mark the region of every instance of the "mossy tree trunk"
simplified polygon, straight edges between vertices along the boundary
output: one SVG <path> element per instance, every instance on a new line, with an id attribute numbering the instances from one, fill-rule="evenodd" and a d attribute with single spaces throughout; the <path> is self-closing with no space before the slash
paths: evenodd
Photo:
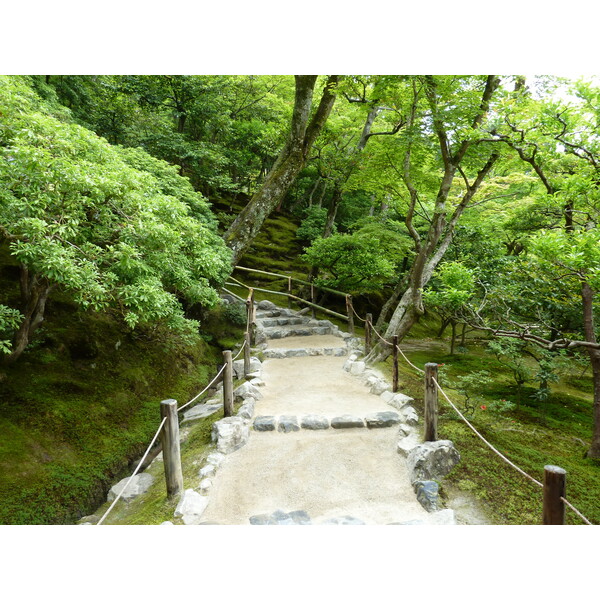
<path id="1" fill-rule="evenodd" d="M 469 148 L 473 143 L 473 139 L 466 139 L 459 143 L 456 151 L 452 154 L 450 141 L 439 104 L 436 81 L 429 75 L 425 79 L 425 89 L 433 120 L 433 127 L 437 136 L 444 167 L 429 228 L 425 235 L 421 235 L 414 227 L 413 218 L 420 197 L 413 183 L 411 172 L 411 143 L 404 154 L 403 169 L 403 181 L 411 198 L 406 219 L 406 226 L 413 240 L 415 251 L 415 258 L 408 276 L 408 286 L 401 295 L 391 318 L 384 336 L 388 341 L 395 335 L 401 341 L 424 312 L 422 293 L 453 240 L 455 228 L 459 219 L 499 157 L 498 153 L 494 152 L 490 155 L 486 163 L 481 167 L 472 184 L 465 177 L 466 192 L 448 219 L 447 202 L 451 187 L 457 172 L 464 176 L 460 166 Z M 488 76 L 478 112 L 472 123 L 472 130 L 478 130 L 487 112 L 493 94 L 499 85 L 500 79 L 496 76 Z M 383 360 L 391 353 L 390 346 L 379 342 L 366 357 L 368 364 Z M 418 92 L 414 86 L 414 98 L 407 125 L 409 133 L 416 123 Z"/>
<path id="2" fill-rule="evenodd" d="M 265 220 L 280 203 L 296 179 L 308 159 L 311 148 L 327 120 L 335 101 L 335 90 L 340 76 L 329 76 L 325 85 L 318 108 L 310 118 L 314 89 L 318 76 L 295 76 L 296 86 L 295 101 L 288 141 L 280 153 L 275 163 L 260 187 L 234 221 L 223 237 L 229 248 L 233 251 L 231 264 L 237 264 L 260 230 Z"/>

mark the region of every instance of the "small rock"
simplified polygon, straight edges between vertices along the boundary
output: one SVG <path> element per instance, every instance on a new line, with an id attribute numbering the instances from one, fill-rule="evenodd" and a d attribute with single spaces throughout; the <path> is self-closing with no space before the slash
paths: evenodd
<path id="1" fill-rule="evenodd" d="M 418 423 L 419 419 L 418 415 L 413 407 L 409 406 L 405 406 L 400 413 L 401 418 L 404 423 L 410 425 L 415 425 Z"/>
<path id="2" fill-rule="evenodd" d="M 130 478 L 128 477 L 123 479 L 110 488 L 107 499 L 111 503 L 127 485 L 127 488 L 121 496 L 120 499 L 128 502 L 134 498 L 146 492 L 153 483 L 154 479 L 149 473 L 140 473 L 131 478 L 131 483 L 127 484 Z"/>
<path id="3" fill-rule="evenodd" d="M 389 404 L 393 407 L 399 410 L 403 408 L 415 399 L 406 395 L 399 393 L 393 394 L 388 398 L 387 394 L 392 392 L 384 392 L 381 397 Z M 386 396 L 384 399 L 384 394 Z"/>
<path id="4" fill-rule="evenodd" d="M 367 415 L 365 419 L 368 428 L 379 428 L 390 427 L 396 424 L 400 423 L 401 418 L 399 414 L 391 411 L 382 412 L 374 413 Z"/>
<path id="5" fill-rule="evenodd" d="M 217 443 L 217 450 L 224 454 L 228 454 L 237 450 L 247 443 L 248 439 L 249 429 L 241 417 L 235 416 L 225 418 L 215 422 L 212 429 L 212 440 Z"/>
<path id="6" fill-rule="evenodd" d="M 382 380 L 377 378 L 371 387 L 370 392 L 375 395 L 379 395 L 391 388 L 390 384 Z"/>
<path id="7" fill-rule="evenodd" d="M 361 418 L 350 415 L 343 415 L 338 417 L 334 417 L 331 421 L 331 427 L 335 429 L 341 429 L 358 427 L 359 428 L 365 426 L 363 419 Z"/>
<path id="8" fill-rule="evenodd" d="M 209 404 L 208 403 L 200 404 L 184 412 L 184 417 L 182 422 L 195 420 L 205 418 L 213 414 L 219 410 L 221 401 L 218 403 L 216 402 Z"/>
<path id="9" fill-rule="evenodd" d="M 407 457 L 410 452 L 422 442 L 419 437 L 416 433 L 412 432 L 410 434 L 402 439 L 398 442 L 397 449 L 398 453 L 406 457 Z"/>
<path id="10" fill-rule="evenodd" d="M 263 310 L 276 310 L 279 308 L 272 302 L 267 300 L 263 300 L 259 302 L 258 301 L 257 307 L 258 309 Z"/>
<path id="11" fill-rule="evenodd" d="M 366 365 L 364 361 L 354 361 L 350 367 L 350 373 L 353 375 L 358 375 L 363 374 L 366 368 Z"/>
<path id="12" fill-rule="evenodd" d="M 237 415 L 247 420 L 251 419 L 254 413 L 255 407 L 255 400 L 252 398 L 248 398 L 243 402 L 242 406 L 238 409 Z"/>
<path id="13" fill-rule="evenodd" d="M 161 525 L 175 525 L 170 521 L 165 521 L 160 524 Z"/>
<path id="14" fill-rule="evenodd" d="M 253 425 L 254 430 L 259 431 L 271 431 L 275 430 L 275 416 L 260 416 L 255 418 Z"/>
<path id="15" fill-rule="evenodd" d="M 206 478 L 201 480 L 199 485 L 199 489 L 201 493 L 207 493 L 210 489 L 212 487 L 213 483 L 212 479 L 208 478 Z"/>
<path id="16" fill-rule="evenodd" d="M 310 525 L 311 521 L 309 515 L 304 511 L 293 511 L 289 513 L 286 513 L 280 510 L 278 510 L 269 515 L 266 514 L 253 516 L 249 519 L 251 525 Z"/>
<path id="17" fill-rule="evenodd" d="M 437 504 L 438 502 L 439 486 L 436 481 L 428 480 L 423 481 L 416 481 L 413 485 L 418 501 L 428 512 L 432 512 L 438 509 Z"/>
<path id="18" fill-rule="evenodd" d="M 199 471 L 199 477 L 202 478 L 208 477 L 215 474 L 216 470 L 215 465 L 211 464 L 207 464 L 206 466 L 202 467 Z"/>
<path id="19" fill-rule="evenodd" d="M 410 435 L 413 431 L 413 430 L 409 425 L 405 424 L 401 424 L 399 427 L 398 432 L 401 438 L 402 437 L 406 437 Z"/>
<path id="20" fill-rule="evenodd" d="M 411 482 L 430 480 L 436 479 L 439 480 L 449 473 L 460 460 L 460 455 L 450 440 L 439 440 L 435 442 L 425 442 L 417 446 L 411 450 L 407 457 L 407 465 Z"/>
<path id="21" fill-rule="evenodd" d="M 259 400 L 262 398 L 262 394 L 258 388 L 249 382 L 245 382 L 233 390 L 234 398 L 241 398 L 244 400 L 251 398 L 255 400 Z"/>
<path id="22" fill-rule="evenodd" d="M 225 455 L 219 452 L 214 452 L 210 454 L 209 454 L 206 459 L 207 463 L 213 465 L 218 469 L 224 460 L 225 459 Z"/>
<path id="23" fill-rule="evenodd" d="M 293 431 L 297 431 L 301 428 L 298 425 L 297 416 L 283 415 L 279 417 L 278 431 L 286 433 Z"/>
<path id="24" fill-rule="evenodd" d="M 254 386 L 257 387 L 261 387 L 265 386 L 265 383 L 261 378 L 257 377 L 253 377 L 255 378 L 249 380 L 249 383 Z"/>
<path id="25" fill-rule="evenodd" d="M 174 517 L 181 517 L 185 525 L 191 525 L 198 524 L 202 515 L 208 504 L 208 499 L 192 489 L 186 489 L 183 494 L 181 499 L 178 504 L 174 513 Z"/>
<path id="26" fill-rule="evenodd" d="M 329 421 L 326 417 L 322 416 L 314 415 L 306 415 L 302 417 L 301 423 L 301 427 L 305 429 L 314 430 L 321 430 L 329 428 Z"/>

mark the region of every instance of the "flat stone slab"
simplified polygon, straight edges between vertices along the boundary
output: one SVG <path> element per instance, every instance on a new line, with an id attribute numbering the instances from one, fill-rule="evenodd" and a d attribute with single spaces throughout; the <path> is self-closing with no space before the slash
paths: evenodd
<path id="1" fill-rule="evenodd" d="M 107 498 L 108 502 L 112 502 L 122 491 L 127 486 L 120 499 L 127 503 L 136 497 L 146 492 L 153 483 L 154 479 L 149 473 L 141 473 L 132 477 L 128 486 L 127 483 L 131 477 L 126 477 L 110 488 Z"/>
<path id="2" fill-rule="evenodd" d="M 400 423 L 401 422 L 401 418 L 399 414 L 395 412 L 391 411 L 386 411 L 369 414 L 365 418 L 366 424 L 368 428 L 375 428 L 390 427 Z"/>
<path id="3" fill-rule="evenodd" d="M 288 415 L 283 415 L 279 417 L 278 427 L 278 431 L 286 433 L 294 431 L 298 431 L 300 428 L 298 424 L 298 420 L 296 416 Z"/>
<path id="4" fill-rule="evenodd" d="M 304 511 L 300 510 L 287 513 L 281 510 L 277 510 L 271 514 L 263 514 L 250 517 L 249 520 L 251 525 L 311 525 L 311 520 L 308 514 Z"/>
<path id="5" fill-rule="evenodd" d="M 276 421 L 274 416 L 260 416 L 255 418 L 253 425 L 253 429 L 257 431 L 274 431 L 276 427 Z"/>
<path id="6" fill-rule="evenodd" d="M 301 420 L 301 426 L 303 429 L 318 430 L 329 429 L 329 420 L 327 417 L 316 415 L 304 415 Z"/>
<path id="7" fill-rule="evenodd" d="M 335 429 L 358 428 L 366 426 L 362 418 L 350 415 L 342 415 L 342 416 L 331 418 L 331 427 Z"/>

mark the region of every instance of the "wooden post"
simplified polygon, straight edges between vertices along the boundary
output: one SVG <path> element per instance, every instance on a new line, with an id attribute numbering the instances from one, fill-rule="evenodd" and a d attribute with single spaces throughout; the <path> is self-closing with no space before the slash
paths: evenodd
<path id="1" fill-rule="evenodd" d="M 310 290 L 311 296 L 311 301 L 314 305 L 315 301 L 315 293 L 314 286 L 311 282 Z M 316 320 L 316 310 L 315 306 L 311 306 L 312 314 L 312 318 Z"/>
<path id="2" fill-rule="evenodd" d="M 566 491 L 566 471 L 558 466 L 550 465 L 544 467 L 543 509 L 543 525 L 565 525 L 565 505 L 560 498 L 565 497 Z"/>
<path id="3" fill-rule="evenodd" d="M 288 296 L 288 308 L 291 309 L 292 307 L 292 300 L 291 296 L 292 292 L 292 280 L 291 276 L 289 277 L 288 278 L 288 294 L 290 294 L 290 296 Z"/>
<path id="4" fill-rule="evenodd" d="M 365 328 L 365 356 L 369 353 L 371 349 L 371 337 L 372 317 L 372 313 L 367 313 L 366 317 Z"/>
<path id="5" fill-rule="evenodd" d="M 425 363 L 425 382 L 424 405 L 425 428 L 424 435 L 424 441 L 437 441 L 437 427 L 438 405 L 438 389 L 434 382 L 438 376 L 438 367 L 437 363 Z"/>
<path id="6" fill-rule="evenodd" d="M 250 340 L 250 335 L 247 330 L 244 335 L 245 346 L 244 347 L 243 358 L 244 362 L 243 364 L 244 374 L 244 378 L 247 377 L 250 371 L 250 353 L 251 349 Z"/>
<path id="7" fill-rule="evenodd" d="M 346 297 L 346 306 L 348 318 L 349 328 L 349 334 L 350 332 L 353 336 L 355 332 L 354 325 L 354 320 L 352 300 L 352 296 L 348 294 Z"/>
<path id="8" fill-rule="evenodd" d="M 256 327 L 255 319 L 254 296 L 254 289 L 250 289 L 249 295 L 246 301 L 247 309 L 247 330 L 250 335 L 250 344 L 253 346 L 255 338 L 255 325 Z"/>
<path id="9" fill-rule="evenodd" d="M 161 440 L 163 455 L 163 460 L 167 492 L 169 498 L 180 494 L 183 489 L 183 479 L 181 461 L 179 427 L 177 408 L 177 401 L 173 399 L 168 399 L 161 402 L 160 409 L 161 421 L 166 417 L 167 419 L 161 432 Z"/>
<path id="10" fill-rule="evenodd" d="M 225 417 L 233 416 L 233 372 L 232 355 L 231 351 L 223 351 L 225 367 L 223 374 L 223 392 L 224 414 Z"/>
<path id="11" fill-rule="evenodd" d="M 393 346 L 393 391 L 395 394 L 398 390 L 399 377 L 398 370 L 398 336 L 393 336 L 392 340 Z"/>

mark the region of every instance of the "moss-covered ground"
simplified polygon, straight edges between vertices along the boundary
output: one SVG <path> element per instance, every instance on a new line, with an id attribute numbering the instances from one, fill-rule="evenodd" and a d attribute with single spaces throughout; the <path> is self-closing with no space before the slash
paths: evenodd
<path id="1" fill-rule="evenodd" d="M 457 376 L 483 370 L 491 372 L 491 381 L 472 397 L 465 415 L 484 438 L 511 461 L 536 480 L 543 482 L 544 465 L 557 465 L 567 470 L 567 499 L 594 524 L 600 524 L 600 463 L 586 457 L 592 430 L 592 394 L 583 390 L 591 390 L 591 376 L 580 373 L 582 367 L 573 364 L 572 371 L 555 384 L 550 384 L 550 396 L 543 405 L 534 395 L 537 387 L 532 383 L 525 386 L 517 407 L 518 391 L 507 368 L 499 363 L 486 349 L 486 339 L 468 338 L 465 352 L 449 355 L 449 345 L 433 337 L 438 324 L 433 321 L 417 326 L 405 341 L 405 355 L 421 370 L 427 362 L 439 363 L 439 382 L 459 411 L 465 410 L 465 397 L 455 389 Z M 443 487 L 469 493 L 482 502 L 491 522 L 498 524 L 542 524 L 542 489 L 506 463 L 475 435 L 440 394 L 439 405 L 438 438 L 452 440 L 461 455 L 461 462 L 444 480 Z M 422 417 L 423 377 L 399 357 L 400 391 L 415 397 L 417 410 Z M 582 520 L 567 507 L 566 524 L 582 524 Z M 392 357 L 377 366 L 391 377 Z M 513 403 L 511 410 L 502 410 L 505 402 Z"/>

